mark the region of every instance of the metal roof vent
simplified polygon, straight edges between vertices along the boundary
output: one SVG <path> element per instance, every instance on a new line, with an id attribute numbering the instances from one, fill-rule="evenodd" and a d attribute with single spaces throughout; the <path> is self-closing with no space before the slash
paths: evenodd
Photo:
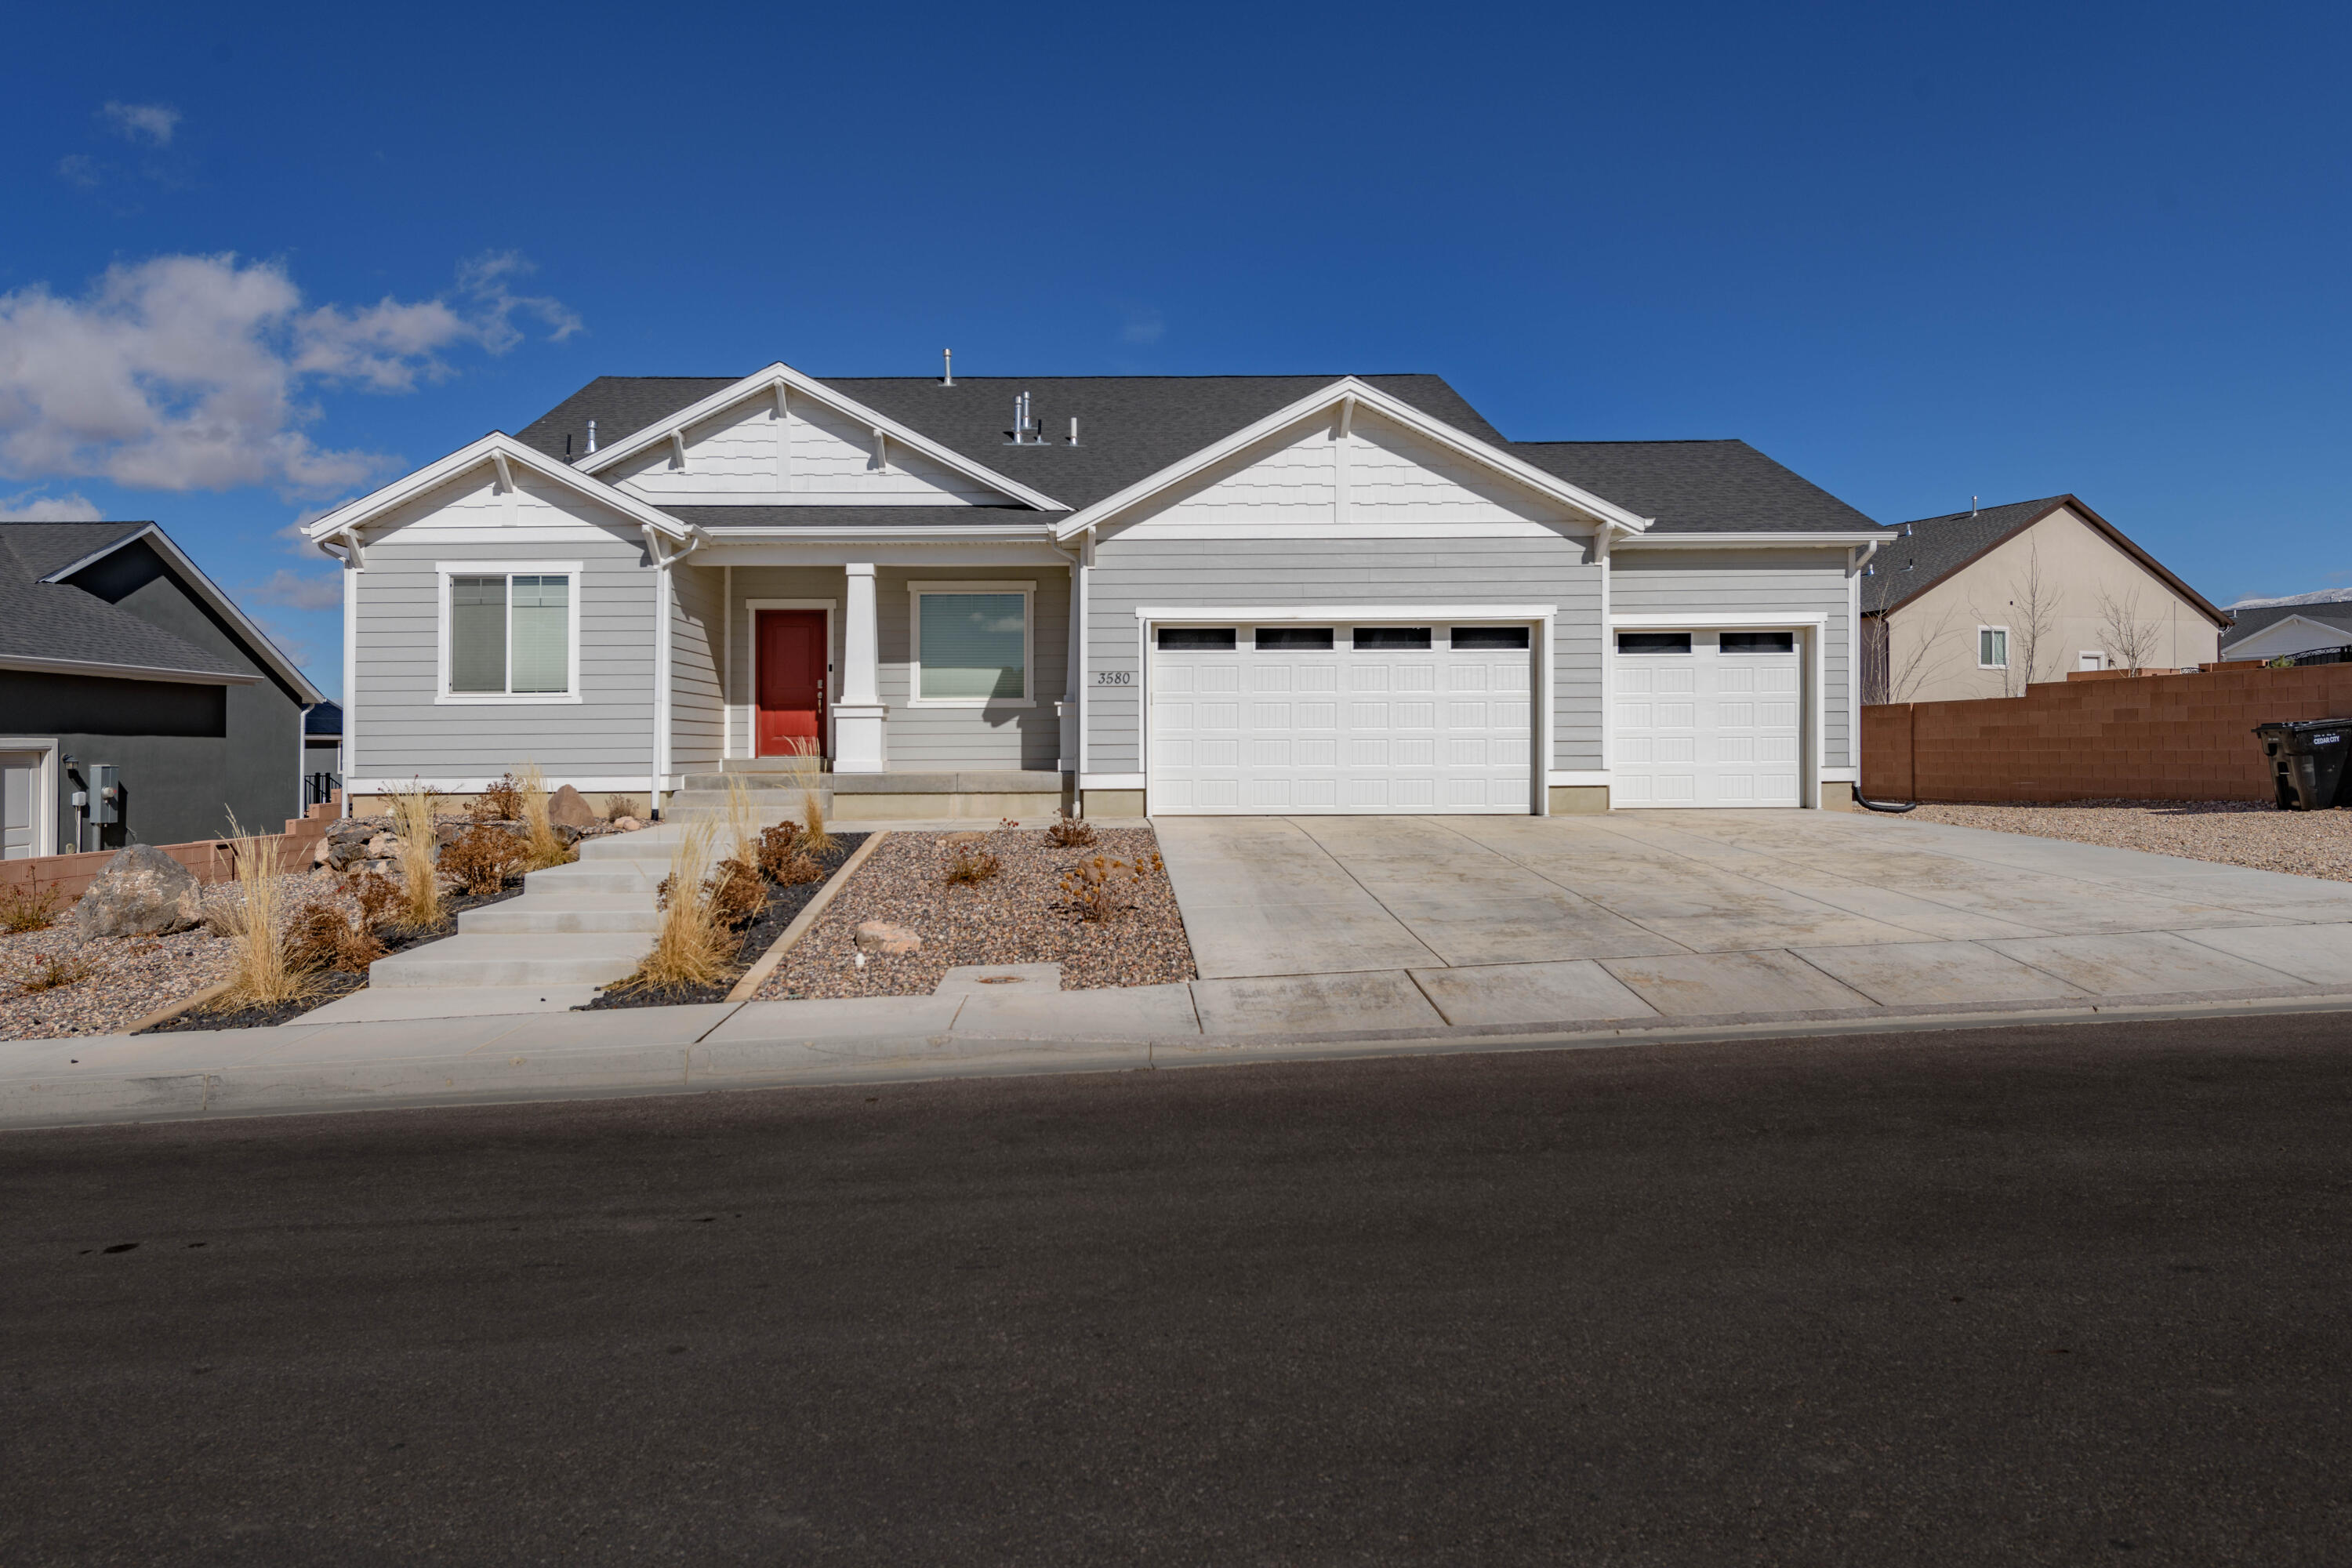
<path id="1" fill-rule="evenodd" d="M 942 385 L 950 387 L 954 384 L 952 374 L 952 350 L 943 350 L 943 370 Z"/>
<path id="2" fill-rule="evenodd" d="M 587 451 L 593 455 L 597 449 L 596 420 L 591 419 L 587 423 L 586 440 Z"/>
<path id="3" fill-rule="evenodd" d="M 1014 414 L 1011 445 L 1045 444 L 1042 433 L 1042 423 L 1032 416 L 1032 395 L 1025 391 L 1014 398 Z"/>

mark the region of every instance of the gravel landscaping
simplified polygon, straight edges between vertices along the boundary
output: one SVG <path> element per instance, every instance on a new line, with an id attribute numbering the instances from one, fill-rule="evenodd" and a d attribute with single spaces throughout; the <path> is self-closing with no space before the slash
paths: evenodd
<path id="1" fill-rule="evenodd" d="M 813 856 L 826 873 L 822 880 L 784 886 L 769 880 L 766 885 L 767 904 L 762 913 L 738 931 L 737 972 L 756 963 L 870 835 L 863 833 L 834 833 L 835 848 Z M 724 1002 L 736 982 L 732 978 L 709 985 L 605 987 L 593 1001 L 573 1010 L 594 1010 Z"/>
<path id="2" fill-rule="evenodd" d="M 0 935 L 0 1039 L 80 1037 L 110 1033 L 226 977 L 231 943 L 203 928 L 163 936 L 83 937 L 75 927 L 68 907 L 60 905 L 48 930 Z M 283 879 L 287 900 L 297 903 L 335 894 L 341 881 L 329 873 L 314 872 Z M 46 990 L 26 990 L 20 980 L 45 960 L 89 970 L 86 977 Z M 205 905 L 235 904 L 239 897 L 232 884 L 220 884 L 205 889 Z"/>
<path id="3" fill-rule="evenodd" d="M 1147 874 L 1137 889 L 1136 906 L 1103 922 L 1084 921 L 1060 889 L 1076 864 L 1098 856 L 1131 862 L 1157 858 L 1156 836 L 1148 828 L 1101 829 L 1093 847 L 1066 848 L 1052 844 L 1043 829 L 1009 829 L 981 833 L 894 832 L 844 887 L 760 991 L 762 998 L 930 995 L 951 966 L 1059 963 L 1064 990 L 1158 984 L 1195 979 L 1192 952 L 1164 871 Z M 855 939 L 858 924 L 879 921 L 911 929 L 923 939 L 919 952 L 894 956 L 870 952 L 860 965 Z M 945 879 L 961 849 L 994 856 L 1000 869 L 986 880 L 951 885 Z"/>
<path id="4" fill-rule="evenodd" d="M 2108 800 L 2059 804 L 1920 805 L 1913 814 L 1889 821 L 1925 821 L 2126 848 L 2311 877 L 2352 881 L 2352 811 L 2284 812 L 2265 802 Z"/>

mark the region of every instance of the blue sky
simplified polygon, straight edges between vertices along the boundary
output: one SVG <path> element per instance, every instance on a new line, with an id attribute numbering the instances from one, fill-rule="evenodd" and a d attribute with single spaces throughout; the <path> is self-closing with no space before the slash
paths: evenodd
<path id="1" fill-rule="evenodd" d="M 205 7 L 47 6 L 14 17 L 0 109 L 0 513 L 158 518 L 331 688 L 341 682 L 332 569 L 284 537 L 296 519 L 499 427 L 515 431 L 594 374 L 740 374 L 779 357 L 814 374 L 932 374 L 945 346 L 970 374 L 1436 371 L 1517 439 L 1742 437 L 1884 521 L 2074 490 L 2217 601 L 2352 584 L 2343 434 L 2351 406 L 2345 7 L 1187 6 L 1133 13 L 1026 7 Z"/>

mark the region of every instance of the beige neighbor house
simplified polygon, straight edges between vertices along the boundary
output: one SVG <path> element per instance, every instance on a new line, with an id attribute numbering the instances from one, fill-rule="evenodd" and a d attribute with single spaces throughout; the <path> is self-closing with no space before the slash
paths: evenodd
<path id="1" fill-rule="evenodd" d="M 2071 671 L 2096 669 L 2190 669 L 2215 659 L 2218 637 L 2231 620 L 2073 494 L 1915 521 L 1878 551 L 1861 584 L 1863 701 L 1869 703 L 1948 700 L 2021 695 L 2027 683 L 2063 680 Z"/>

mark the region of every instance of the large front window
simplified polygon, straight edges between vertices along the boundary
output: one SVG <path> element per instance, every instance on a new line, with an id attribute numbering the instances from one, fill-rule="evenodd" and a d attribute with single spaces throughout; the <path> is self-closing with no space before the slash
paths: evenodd
<path id="1" fill-rule="evenodd" d="M 964 706 L 1027 701 L 1031 698 L 1029 677 L 1031 584 L 1024 583 L 914 584 L 913 701 Z"/>
<path id="2" fill-rule="evenodd" d="M 573 620 L 576 579 L 572 572 L 472 571 L 450 569 L 446 574 L 446 697 L 478 699 L 563 697 L 572 695 Z"/>

